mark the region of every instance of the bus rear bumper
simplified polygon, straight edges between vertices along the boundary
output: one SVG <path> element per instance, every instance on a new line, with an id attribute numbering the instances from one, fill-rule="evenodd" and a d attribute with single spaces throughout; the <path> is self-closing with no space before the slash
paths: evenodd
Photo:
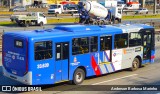
<path id="1" fill-rule="evenodd" d="M 25 76 L 22 77 L 14 75 L 6 71 L 4 67 L 2 65 L 3 74 L 4 76 L 12 79 L 27 85 L 32 85 L 32 72 L 28 72 Z"/>

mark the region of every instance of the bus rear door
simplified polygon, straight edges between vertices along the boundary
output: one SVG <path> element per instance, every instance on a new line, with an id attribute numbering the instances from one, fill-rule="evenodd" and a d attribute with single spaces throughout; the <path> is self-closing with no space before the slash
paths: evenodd
<path id="1" fill-rule="evenodd" d="M 69 68 L 69 42 L 58 42 L 60 43 L 56 43 L 55 46 L 56 53 L 55 56 L 55 82 L 58 82 L 64 80 L 68 80 L 68 74 L 69 70 L 68 72 Z"/>

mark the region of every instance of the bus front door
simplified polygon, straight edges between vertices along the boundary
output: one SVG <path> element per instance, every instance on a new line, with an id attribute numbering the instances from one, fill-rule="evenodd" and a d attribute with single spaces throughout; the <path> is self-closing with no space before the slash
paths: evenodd
<path id="1" fill-rule="evenodd" d="M 152 45 L 151 40 L 151 32 L 145 32 L 143 35 L 143 59 L 146 60 L 150 60 L 151 58 L 151 43 Z"/>
<path id="2" fill-rule="evenodd" d="M 55 57 L 56 55 L 55 60 L 55 82 L 63 81 L 64 80 L 68 80 L 68 75 L 69 61 L 69 42 L 63 42 L 59 43 L 56 43 L 55 48 L 56 52 Z"/>

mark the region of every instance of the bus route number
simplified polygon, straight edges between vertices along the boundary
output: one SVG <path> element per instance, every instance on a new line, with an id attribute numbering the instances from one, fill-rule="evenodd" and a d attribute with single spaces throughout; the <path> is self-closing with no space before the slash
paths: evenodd
<path id="1" fill-rule="evenodd" d="M 49 67 L 49 63 L 45 63 L 43 64 L 39 64 L 37 65 L 37 69 L 44 68 L 45 68 Z"/>

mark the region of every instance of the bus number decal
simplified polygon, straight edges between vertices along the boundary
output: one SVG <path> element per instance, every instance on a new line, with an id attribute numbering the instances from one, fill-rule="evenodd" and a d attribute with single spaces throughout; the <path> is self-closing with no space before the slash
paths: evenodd
<path id="1" fill-rule="evenodd" d="M 44 68 L 45 68 L 49 67 L 49 63 L 45 63 L 43 64 L 39 64 L 37 65 L 37 69 Z"/>

